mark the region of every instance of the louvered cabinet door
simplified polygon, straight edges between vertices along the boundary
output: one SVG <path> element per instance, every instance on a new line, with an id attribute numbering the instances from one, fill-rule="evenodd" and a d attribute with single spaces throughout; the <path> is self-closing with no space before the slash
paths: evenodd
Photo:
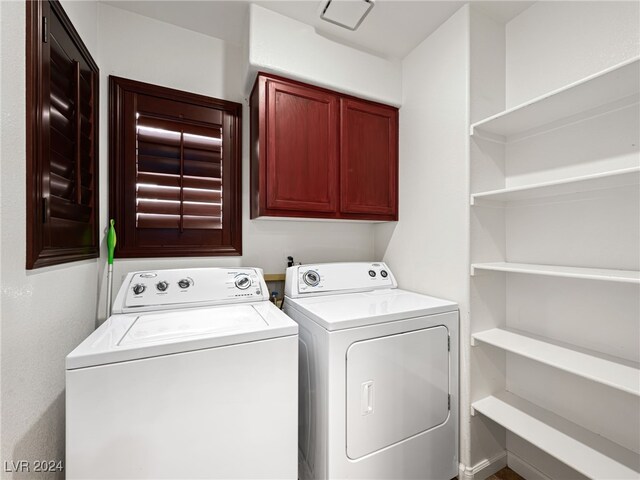
<path id="1" fill-rule="evenodd" d="M 385 220 L 397 220 L 398 130 L 398 109 L 353 99 L 341 99 L 341 169 L 340 196 L 341 200 L 340 211 L 344 214 L 366 214 L 371 218 L 378 217 Z"/>
<path id="2" fill-rule="evenodd" d="M 137 149 L 127 151 L 127 168 L 134 169 L 128 176 L 136 179 L 135 188 L 129 188 L 125 203 L 137 206 L 127 214 L 135 215 L 137 245 L 144 248 L 162 246 L 166 249 L 185 246 L 204 247 L 210 242 L 221 243 L 223 233 L 223 206 L 222 197 L 223 183 L 222 152 L 225 145 L 224 113 L 219 110 L 192 106 L 187 108 L 179 103 L 139 94 L 136 97 L 136 112 L 129 112 L 136 116 L 135 132 Z M 126 219 L 127 225 L 133 223 L 131 219 Z"/>
<path id="3" fill-rule="evenodd" d="M 112 213 L 120 227 L 116 256 L 121 257 L 232 255 L 240 252 L 240 159 L 239 104 L 220 105 L 213 99 L 111 76 L 110 85 L 112 106 L 111 205 Z"/>
<path id="4" fill-rule="evenodd" d="M 27 3 L 28 22 L 27 67 L 27 107 L 29 123 L 27 149 L 28 164 L 27 227 L 27 268 L 34 268 L 98 256 L 97 135 L 98 111 L 98 68 L 64 11 L 58 2 L 35 1 Z"/>
<path id="5" fill-rule="evenodd" d="M 50 138 L 48 183 L 46 177 L 44 189 L 49 191 L 46 218 L 49 233 L 48 246 L 61 248 L 68 247 L 90 247 L 95 244 L 94 203 L 94 146 L 93 129 L 94 75 L 78 48 L 74 45 L 56 16 L 52 14 L 50 24 L 50 61 L 49 124 Z"/>

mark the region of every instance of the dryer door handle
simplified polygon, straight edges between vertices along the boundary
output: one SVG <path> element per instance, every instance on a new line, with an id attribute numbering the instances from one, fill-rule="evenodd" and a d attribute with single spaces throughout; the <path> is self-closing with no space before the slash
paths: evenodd
<path id="1" fill-rule="evenodd" d="M 362 383 L 361 388 L 361 412 L 362 416 L 372 414 L 374 411 L 374 392 L 373 390 L 374 386 L 374 382 L 372 380 Z"/>

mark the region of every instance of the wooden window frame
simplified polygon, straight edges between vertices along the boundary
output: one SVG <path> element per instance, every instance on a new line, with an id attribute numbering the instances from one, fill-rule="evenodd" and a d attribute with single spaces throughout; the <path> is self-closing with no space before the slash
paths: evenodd
<path id="1" fill-rule="evenodd" d="M 242 104 L 114 76 L 109 76 L 109 170 L 110 176 L 109 187 L 110 197 L 109 201 L 110 217 L 114 219 L 118 233 L 118 240 L 115 252 L 117 258 L 192 257 L 221 256 L 238 256 L 242 254 Z M 151 247 L 138 244 L 137 237 L 138 227 L 130 221 L 131 215 L 127 216 L 124 211 L 135 209 L 135 205 L 127 205 L 125 191 L 130 180 L 125 179 L 126 153 L 125 149 L 127 120 L 123 118 L 126 95 L 139 94 L 219 110 L 232 117 L 230 129 L 230 142 L 224 146 L 225 156 L 222 161 L 226 163 L 223 175 L 229 178 L 230 188 L 224 188 L 222 195 L 223 208 L 229 207 L 228 214 L 223 217 L 230 220 L 226 229 L 223 219 L 223 237 L 227 236 L 231 241 L 209 245 L 183 245 L 179 243 Z"/>
<path id="2" fill-rule="evenodd" d="M 98 176 L 99 134 L 99 70 L 89 51 L 58 0 L 31 0 L 26 2 L 26 164 L 26 268 L 30 269 L 95 258 L 99 257 L 99 180 Z M 43 91 L 46 51 L 48 40 L 48 30 L 49 17 L 45 18 L 50 8 L 51 15 L 55 14 L 59 18 L 64 29 L 91 69 L 94 74 L 93 85 L 95 95 L 93 105 L 92 126 L 93 156 L 91 166 L 93 173 L 91 184 L 92 206 L 89 223 L 93 224 L 93 233 L 91 245 L 79 247 L 52 247 L 46 245 L 45 238 L 49 231 L 46 225 L 48 217 L 44 184 L 49 157 L 49 134 L 44 116 L 45 96 Z"/>

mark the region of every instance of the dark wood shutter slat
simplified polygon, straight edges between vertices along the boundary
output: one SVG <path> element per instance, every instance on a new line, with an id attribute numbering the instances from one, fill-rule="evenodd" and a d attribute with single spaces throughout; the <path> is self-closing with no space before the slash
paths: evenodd
<path id="1" fill-rule="evenodd" d="M 52 84 L 56 86 L 59 91 L 62 92 L 64 97 L 71 98 L 73 87 L 73 80 L 70 76 L 72 71 L 71 64 L 68 69 L 63 69 L 54 64 L 51 64 L 50 75 L 50 80 Z"/>
<path id="2" fill-rule="evenodd" d="M 171 200 L 180 201 L 180 187 L 172 188 L 142 185 L 137 185 L 137 197 L 140 199 L 152 199 Z M 191 189 L 186 187 L 182 189 L 184 201 L 203 202 L 213 202 L 217 203 L 221 202 L 221 190 Z"/>
<path id="3" fill-rule="evenodd" d="M 145 142 L 139 141 L 138 146 L 138 155 L 143 155 L 163 157 L 178 159 L 180 158 L 180 154 L 179 145 L 171 146 L 166 144 Z M 186 159 L 195 161 L 210 162 L 221 162 L 221 152 L 213 152 L 196 149 L 185 148 L 184 154 Z"/>
<path id="4" fill-rule="evenodd" d="M 61 176 L 51 172 L 50 177 L 50 190 L 51 194 L 61 198 L 68 200 L 72 198 L 74 193 L 75 186 L 72 181 L 68 178 Z"/>
<path id="5" fill-rule="evenodd" d="M 206 160 L 213 159 L 220 160 L 222 151 L 221 146 L 206 146 L 202 141 L 192 141 L 187 137 L 185 144 L 185 148 L 188 152 L 188 156 L 193 158 Z M 154 138 L 154 136 L 138 134 L 139 149 L 147 148 L 152 149 L 156 149 L 168 152 L 178 151 L 180 146 L 179 139 L 163 138 Z"/>
<path id="6" fill-rule="evenodd" d="M 156 143 L 145 142 L 138 140 L 138 156 L 163 157 L 170 158 L 178 160 L 180 158 L 179 145 L 174 145 L 172 146 L 164 144 Z"/>
<path id="7" fill-rule="evenodd" d="M 58 175 L 67 179 L 72 178 L 74 166 L 70 162 L 68 159 L 60 155 L 55 152 L 51 152 L 51 156 L 50 171 Z"/>
<path id="8" fill-rule="evenodd" d="M 184 142 L 186 148 L 197 150 L 201 150 L 209 152 L 214 152 L 220 154 L 222 147 L 221 142 L 212 141 L 204 138 L 200 135 L 192 135 L 188 132 L 186 132 Z M 217 141 L 217 138 L 212 139 Z"/>
<path id="9" fill-rule="evenodd" d="M 140 155 L 138 159 L 138 167 L 140 172 L 144 172 L 170 174 L 179 175 L 180 171 L 180 163 L 178 158 L 174 158 L 144 155 Z M 194 161 L 188 160 L 185 163 L 185 175 L 199 177 L 219 179 L 221 175 L 221 167 L 220 163 Z"/>
<path id="10" fill-rule="evenodd" d="M 52 102 L 50 109 L 50 125 L 55 128 L 69 138 L 72 134 L 72 124 L 69 117 L 69 113 L 73 110 L 71 108 L 60 110 L 58 106 Z"/>
<path id="11" fill-rule="evenodd" d="M 149 172 L 139 171 L 137 175 L 137 183 L 163 186 L 176 187 L 180 187 L 180 179 L 178 175 L 165 174 L 154 172 Z M 210 189 L 221 189 L 221 178 L 203 177 L 198 177 L 184 176 L 184 187 L 187 188 Z"/>
<path id="12" fill-rule="evenodd" d="M 57 85 L 51 83 L 51 91 L 50 95 L 51 105 L 54 106 L 65 116 L 69 114 L 69 112 L 73 110 L 74 106 L 72 102 L 62 89 Z"/>
<path id="13" fill-rule="evenodd" d="M 155 229 L 179 229 L 180 215 L 169 215 L 139 214 L 137 220 L 138 228 Z M 192 216 L 184 216 L 184 229 L 195 229 L 216 230 L 222 228 L 221 218 Z"/>
<path id="14" fill-rule="evenodd" d="M 74 157 L 73 146 L 74 146 L 72 141 L 59 132 L 55 128 L 51 128 L 51 149 L 63 157 L 70 159 Z"/>
<path id="15" fill-rule="evenodd" d="M 208 137 L 212 137 L 220 139 L 222 134 L 221 131 L 222 126 L 217 123 L 209 123 L 205 124 L 199 121 L 192 121 L 191 119 L 185 118 L 178 120 L 171 118 L 162 118 L 156 115 L 152 115 L 142 112 L 138 112 L 140 116 L 137 120 L 137 126 L 162 130 L 177 132 L 184 129 L 186 133 Z"/>
<path id="16" fill-rule="evenodd" d="M 56 68 L 61 72 L 65 72 L 65 70 L 71 68 L 70 60 L 68 56 L 64 51 L 63 47 L 58 44 L 56 37 L 52 36 L 52 39 L 50 51 L 50 55 L 51 65 Z"/>
<path id="17" fill-rule="evenodd" d="M 182 209 L 184 215 L 191 215 L 204 216 L 219 217 L 221 213 L 221 205 L 215 203 L 170 201 L 149 201 L 139 198 L 137 208 L 138 213 L 173 214 L 180 215 Z"/>

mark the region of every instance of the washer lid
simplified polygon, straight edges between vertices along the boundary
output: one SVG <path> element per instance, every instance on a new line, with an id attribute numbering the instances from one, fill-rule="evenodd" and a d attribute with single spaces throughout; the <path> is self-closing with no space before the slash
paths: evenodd
<path id="1" fill-rule="evenodd" d="M 269 301 L 254 304 L 178 310 L 154 313 L 115 315 L 111 317 L 66 357 L 67 370 L 133 360 L 255 341 L 297 334 L 297 325 Z"/>
<path id="2" fill-rule="evenodd" d="M 363 326 L 453 311 L 458 310 L 458 305 L 453 302 L 399 289 L 388 289 L 365 292 L 292 299 L 287 297 L 285 302 L 289 302 L 292 307 L 307 315 L 314 321 L 330 331 Z"/>

